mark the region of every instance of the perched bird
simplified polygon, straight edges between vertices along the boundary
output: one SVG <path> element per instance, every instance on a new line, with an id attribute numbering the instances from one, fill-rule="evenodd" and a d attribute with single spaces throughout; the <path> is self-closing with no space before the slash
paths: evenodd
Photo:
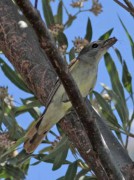
<path id="1" fill-rule="evenodd" d="M 101 58 L 106 52 L 117 40 L 115 37 L 105 40 L 101 40 L 93 42 L 87 45 L 82 49 L 77 58 L 72 64 L 70 68 L 70 71 L 83 97 L 86 97 L 89 93 L 92 88 L 93 90 L 97 78 L 98 64 Z M 53 92 L 54 92 L 51 100 L 48 106 L 44 115 L 31 127 L 26 135 L 26 140 L 24 144 L 24 147 L 27 153 L 32 153 L 37 147 L 41 142 L 44 137 L 53 125 L 54 125 L 62 118 L 67 114 L 72 106 L 70 101 L 62 84 L 60 82 L 59 85 L 56 90 L 54 88 Z"/>

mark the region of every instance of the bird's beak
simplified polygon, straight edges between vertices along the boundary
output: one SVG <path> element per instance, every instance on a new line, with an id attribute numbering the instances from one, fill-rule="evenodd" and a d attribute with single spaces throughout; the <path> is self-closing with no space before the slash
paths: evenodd
<path id="1" fill-rule="evenodd" d="M 115 44 L 117 41 L 118 40 L 114 37 L 112 38 L 110 38 L 104 41 L 102 48 L 108 48 Z"/>

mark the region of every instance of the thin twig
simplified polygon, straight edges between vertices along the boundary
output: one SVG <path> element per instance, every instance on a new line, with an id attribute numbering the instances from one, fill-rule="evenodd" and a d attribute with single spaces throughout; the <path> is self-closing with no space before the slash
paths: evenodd
<path id="1" fill-rule="evenodd" d="M 124 9 L 129 12 L 133 17 L 134 15 L 134 8 L 133 10 L 131 6 L 131 9 L 128 8 L 130 7 L 128 7 L 118 0 L 112 0 L 115 2 L 119 5 Z"/>
<path id="2" fill-rule="evenodd" d="M 132 3 L 127 0 L 124 0 L 124 1 L 128 7 L 128 9 L 129 7 L 131 11 L 134 11 L 134 7 L 133 7 Z"/>

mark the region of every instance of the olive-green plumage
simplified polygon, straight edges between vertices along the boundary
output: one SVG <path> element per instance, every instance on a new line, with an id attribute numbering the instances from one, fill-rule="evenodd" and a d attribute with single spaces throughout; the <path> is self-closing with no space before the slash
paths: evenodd
<path id="1" fill-rule="evenodd" d="M 71 67 L 70 66 L 70 71 L 83 97 L 86 97 L 89 93 L 92 88 L 93 90 L 97 78 L 98 64 L 102 56 L 105 54 L 109 47 L 110 47 L 117 41 L 116 38 L 111 38 L 107 40 L 102 40 L 94 42 L 93 42 L 89 44 L 81 50 L 78 57 Z M 53 125 L 57 123 L 60 119 L 64 117 L 71 107 L 72 106 L 62 84 L 61 83 L 51 100 L 51 102 L 47 108 L 45 113 L 43 117 L 38 120 L 29 130 L 27 134 L 26 141 L 24 145 L 25 150 L 29 153 L 33 152 L 40 143 L 44 137 Z"/>

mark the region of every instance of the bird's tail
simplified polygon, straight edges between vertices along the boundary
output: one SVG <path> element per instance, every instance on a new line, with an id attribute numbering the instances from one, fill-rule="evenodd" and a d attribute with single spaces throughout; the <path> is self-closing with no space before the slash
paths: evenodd
<path id="1" fill-rule="evenodd" d="M 26 135 L 26 140 L 24 144 L 24 149 L 25 149 L 27 153 L 31 153 L 36 149 L 43 139 L 44 137 L 47 133 L 48 132 L 41 133 L 43 134 L 38 134 L 38 128 L 42 120 L 42 118 L 38 120 L 36 124 L 35 124 L 31 127 Z"/>

